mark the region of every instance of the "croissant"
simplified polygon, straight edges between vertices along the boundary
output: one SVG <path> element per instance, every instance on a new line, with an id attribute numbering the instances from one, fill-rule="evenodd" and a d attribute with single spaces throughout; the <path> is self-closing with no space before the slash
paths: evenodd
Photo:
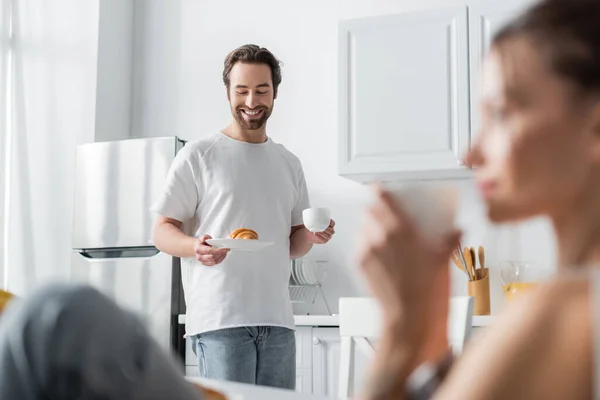
<path id="1" fill-rule="evenodd" d="M 0 315 L 4 309 L 8 304 L 12 299 L 13 301 L 14 296 L 13 294 L 0 289 Z"/>
<path id="2" fill-rule="evenodd" d="M 198 383 L 194 382 L 192 382 L 192 383 L 198 391 L 202 394 L 204 399 L 209 400 L 227 400 L 227 397 L 222 393 L 213 389 L 206 387 L 203 386 Z"/>
<path id="3" fill-rule="evenodd" d="M 257 232 L 251 229 L 245 228 L 240 228 L 235 230 L 231 233 L 229 237 L 232 239 L 243 239 L 254 240 L 258 240 L 258 236 Z"/>

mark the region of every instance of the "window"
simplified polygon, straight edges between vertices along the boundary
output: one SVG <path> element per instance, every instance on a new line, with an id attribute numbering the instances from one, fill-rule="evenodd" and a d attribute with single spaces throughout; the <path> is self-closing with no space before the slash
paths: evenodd
<path id="1" fill-rule="evenodd" d="M 11 146 L 12 136 L 12 118 L 13 48 L 13 35 L 11 15 L 11 10 L 12 0 L 0 0 L 0 287 L 5 287 L 7 278 L 6 273 L 8 241 L 8 217 L 10 178 L 9 170 L 10 162 L 10 154 L 9 150 Z"/>

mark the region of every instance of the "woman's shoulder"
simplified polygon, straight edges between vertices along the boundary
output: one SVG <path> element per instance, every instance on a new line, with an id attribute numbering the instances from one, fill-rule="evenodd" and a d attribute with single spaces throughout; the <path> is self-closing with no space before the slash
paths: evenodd
<path id="1" fill-rule="evenodd" d="M 595 307 L 592 300 L 596 286 L 593 275 L 580 274 L 571 276 L 562 276 L 555 280 L 540 285 L 534 290 L 517 298 L 472 344 L 467 346 L 464 356 L 459 359 L 453 374 L 455 379 L 450 379 L 445 389 L 438 398 L 450 399 L 457 398 L 465 399 L 502 398 L 519 399 L 546 398 L 591 398 L 595 380 L 594 372 L 595 357 L 594 316 L 600 309 Z M 473 385 L 472 392 L 481 395 L 466 396 L 461 392 L 465 379 L 471 376 L 474 369 L 478 369 L 480 378 Z M 458 396 L 449 396 L 455 392 Z"/>
<path id="2" fill-rule="evenodd" d="M 600 290 L 600 274 L 593 272 L 563 273 L 555 279 L 539 285 L 538 289 L 523 297 L 520 302 L 516 302 L 510 314 L 523 318 L 523 322 L 531 321 L 537 331 L 547 327 L 558 333 L 563 326 L 578 327 L 588 332 L 592 331 L 594 315 L 600 312 L 600 304 L 596 304 L 595 299 L 600 298 L 598 291 Z"/>

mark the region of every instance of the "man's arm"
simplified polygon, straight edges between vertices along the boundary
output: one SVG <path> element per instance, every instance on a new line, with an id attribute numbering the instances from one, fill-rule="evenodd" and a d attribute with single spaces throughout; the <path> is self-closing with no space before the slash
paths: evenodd
<path id="1" fill-rule="evenodd" d="M 153 235 L 155 246 L 163 252 L 176 257 L 185 258 L 195 257 L 195 246 L 197 239 L 186 235 L 181 231 L 182 222 L 177 220 L 159 215 L 156 221 Z"/>
<path id="2" fill-rule="evenodd" d="M 206 266 L 213 266 L 221 263 L 226 257 L 229 249 L 214 248 L 207 244 L 206 240 L 212 238 L 208 235 L 204 235 L 199 238 L 191 237 L 184 234 L 181 230 L 182 222 L 177 220 L 159 215 L 156 222 L 154 230 L 154 241 L 157 248 L 163 252 L 176 257 L 185 258 L 194 258 Z"/>
<path id="3" fill-rule="evenodd" d="M 308 253 L 311 249 L 314 243 L 310 240 L 309 231 L 302 225 L 297 226 L 293 226 L 291 229 L 290 240 L 290 258 L 294 259 L 302 257 Z"/>
<path id="4" fill-rule="evenodd" d="M 185 146 L 177 154 L 170 167 L 162 192 L 150 209 L 158 216 L 154 225 L 153 238 L 155 246 L 162 251 L 170 255 L 183 258 L 195 257 L 194 249 L 197 239 L 184 234 L 181 229 L 184 221 L 190 220 L 194 215 L 203 196 L 202 172 L 203 164 L 199 161 L 200 153 L 192 146 Z"/>
<path id="5" fill-rule="evenodd" d="M 290 239 L 290 258 L 294 259 L 302 257 L 309 252 L 313 244 L 324 244 L 329 242 L 335 233 L 335 221 L 330 220 L 330 226 L 324 231 L 315 233 L 308 231 L 304 225 L 293 226 L 291 230 Z"/>

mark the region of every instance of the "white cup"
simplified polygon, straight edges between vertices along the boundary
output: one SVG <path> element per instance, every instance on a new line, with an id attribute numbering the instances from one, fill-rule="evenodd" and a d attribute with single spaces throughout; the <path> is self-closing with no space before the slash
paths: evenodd
<path id="1" fill-rule="evenodd" d="M 388 188 L 396 197 L 403 209 L 409 216 L 414 224 L 423 236 L 431 240 L 440 239 L 452 232 L 455 227 L 455 220 L 458 204 L 458 196 L 457 192 L 454 188 L 444 185 L 434 185 L 412 184 L 398 189 L 394 189 Z"/>
<path id="2" fill-rule="evenodd" d="M 325 231 L 328 227 L 330 223 L 330 210 L 326 208 L 310 208 L 304 210 L 302 214 L 304 226 L 311 232 L 321 232 Z"/>

